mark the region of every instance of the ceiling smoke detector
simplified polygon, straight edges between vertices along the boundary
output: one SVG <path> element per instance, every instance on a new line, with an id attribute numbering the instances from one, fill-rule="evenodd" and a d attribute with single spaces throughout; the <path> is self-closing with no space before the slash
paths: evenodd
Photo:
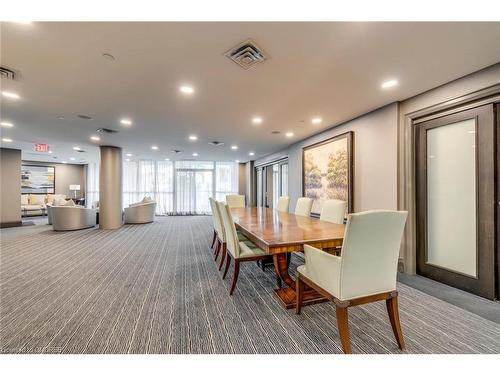
<path id="1" fill-rule="evenodd" d="M 276 134 L 281 134 L 281 132 L 276 130 L 274 131 L 273 131 L 270 133 L 275 135 Z"/>
<path id="2" fill-rule="evenodd" d="M 228 50 L 224 55 L 244 69 L 247 70 L 261 63 L 270 58 L 261 48 L 257 46 L 255 42 L 249 39 Z"/>
<path id="3" fill-rule="evenodd" d="M 225 144 L 222 142 L 216 141 L 212 141 L 208 143 L 211 145 L 216 146 L 221 146 Z"/>

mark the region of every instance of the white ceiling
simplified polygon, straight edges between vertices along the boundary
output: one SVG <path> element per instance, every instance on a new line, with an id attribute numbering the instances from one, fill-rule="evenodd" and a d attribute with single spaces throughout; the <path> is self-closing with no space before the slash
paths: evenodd
<path id="1" fill-rule="evenodd" d="M 69 157 L 87 160 L 97 157 L 97 146 L 88 139 L 99 126 L 119 130 L 119 134 L 103 136 L 101 143 L 120 146 L 136 158 L 175 159 L 192 158 L 192 152 L 199 152 L 198 160 L 249 160 L 248 152 L 255 151 L 257 158 L 279 150 L 301 139 L 383 105 L 407 98 L 500 61 L 500 23 L 154 23 L 35 23 L 28 25 L 5 23 L 1 24 L 1 65 L 21 71 L 20 81 L 1 80 L 2 90 L 14 91 L 22 96 L 20 100 L 1 99 L 1 119 L 16 124 L 12 129 L 2 128 L 2 136 L 12 138 L 15 142 L 1 146 L 23 148 L 23 158 L 43 161 L 54 156 L 69 161 Z M 251 37 L 272 59 L 246 72 L 223 55 L 228 49 Z M 49 143 L 54 153 L 50 155 L 35 155 L 32 150 L 35 142 Z M 195 87 L 195 95 L 187 97 L 178 92 L 178 86 L 186 83 Z M 381 90 L 380 83 L 391 78 L 399 79 L 400 84 L 391 90 Z M 118 123 L 122 117 L 132 118 L 133 126 L 125 129 Z M 295 132 L 294 138 L 269 134 L 274 130 Z M 265 121 L 259 126 L 252 125 L 251 117 L 259 114 Z M 312 125 L 310 119 L 319 115 L 324 121 L 319 125 Z M 71 149 L 75 144 L 88 152 L 80 155 Z M 214 139 L 226 144 L 216 148 L 207 143 Z M 115 55 L 115 62 L 102 57 L 103 52 Z M 193 143 L 186 138 L 195 133 L 200 139 Z M 90 121 L 77 118 L 78 113 L 91 116 Z M 172 149 L 183 150 L 181 155 L 174 157 Z M 230 149 L 232 143 L 240 146 L 236 152 Z M 151 151 L 151 145 L 159 145 L 159 151 Z"/>

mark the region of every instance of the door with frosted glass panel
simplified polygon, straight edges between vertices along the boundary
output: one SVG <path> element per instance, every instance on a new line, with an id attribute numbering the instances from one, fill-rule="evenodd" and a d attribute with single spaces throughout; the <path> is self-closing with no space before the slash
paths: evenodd
<path id="1" fill-rule="evenodd" d="M 447 284 L 491 299 L 495 299 L 495 164 L 494 160 L 495 128 L 494 110 L 492 104 L 429 120 L 417 125 L 416 132 L 417 138 L 417 272 L 422 275 Z"/>

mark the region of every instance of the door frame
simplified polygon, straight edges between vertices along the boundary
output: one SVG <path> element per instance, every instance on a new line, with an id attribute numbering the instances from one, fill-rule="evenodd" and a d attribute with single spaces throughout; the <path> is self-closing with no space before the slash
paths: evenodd
<path id="1" fill-rule="evenodd" d="M 420 123 L 416 128 L 417 135 L 416 142 L 416 174 L 417 190 L 416 194 L 417 236 L 417 272 L 423 276 L 442 282 L 490 299 L 494 299 L 496 295 L 496 259 L 495 224 L 496 218 L 495 147 L 495 118 L 494 107 L 491 103 L 483 106 L 439 117 Z M 459 273 L 441 266 L 427 264 L 427 159 L 427 131 L 433 129 L 469 119 L 476 119 L 476 160 L 476 234 L 476 277 Z M 488 248 L 492 251 L 485 252 Z"/>
<path id="2" fill-rule="evenodd" d="M 415 159 L 416 155 L 415 146 L 415 125 L 421 122 L 431 118 L 445 115 L 488 104 L 500 102 L 500 83 L 474 91 L 470 91 L 453 98 L 442 101 L 438 101 L 434 104 L 419 108 L 409 112 L 404 112 L 400 110 L 398 126 L 398 151 L 397 204 L 398 210 L 408 210 L 408 217 L 402 239 L 400 265 L 402 271 L 408 274 L 416 274 L 416 184 Z M 500 256 L 500 244 L 497 248 L 497 260 Z"/>

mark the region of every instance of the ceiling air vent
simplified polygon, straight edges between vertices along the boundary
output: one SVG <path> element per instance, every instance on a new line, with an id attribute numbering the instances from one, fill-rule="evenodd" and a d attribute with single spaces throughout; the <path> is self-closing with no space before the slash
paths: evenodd
<path id="1" fill-rule="evenodd" d="M 19 76 L 19 73 L 16 71 L 12 69 L 7 68 L 7 67 L 0 66 L 0 74 L 1 78 L 4 78 L 12 80 L 18 80 Z"/>
<path id="2" fill-rule="evenodd" d="M 267 54 L 250 39 L 249 39 L 234 47 L 225 53 L 224 55 L 244 69 L 247 70 L 261 63 L 270 58 Z"/>
<path id="3" fill-rule="evenodd" d="M 276 130 L 274 131 L 272 131 L 271 134 L 276 135 L 277 134 L 281 134 L 281 132 Z"/>
<path id="4" fill-rule="evenodd" d="M 225 144 L 222 142 L 216 141 L 212 141 L 208 143 L 211 145 L 216 146 L 221 146 Z"/>
<path id="5" fill-rule="evenodd" d="M 77 118 L 88 120 L 92 120 L 92 117 L 91 117 L 87 115 L 84 115 L 80 114 L 76 116 L 79 117 Z"/>
<path id="6" fill-rule="evenodd" d="M 172 150 L 173 153 L 178 154 L 182 152 L 183 151 L 177 150 Z"/>
<path id="7" fill-rule="evenodd" d="M 108 133 L 106 134 L 118 133 L 118 131 L 112 129 L 104 128 L 98 128 L 96 131 L 99 133 Z"/>

